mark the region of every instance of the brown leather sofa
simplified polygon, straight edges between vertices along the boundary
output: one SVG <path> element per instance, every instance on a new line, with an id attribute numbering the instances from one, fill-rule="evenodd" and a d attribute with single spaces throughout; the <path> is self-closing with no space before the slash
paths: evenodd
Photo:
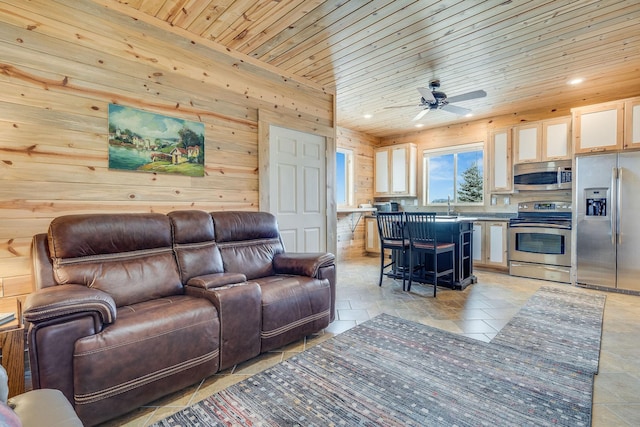
<path id="1" fill-rule="evenodd" d="M 175 211 L 170 213 L 73 215 L 54 218 L 47 233 L 34 236 L 32 248 L 36 291 L 27 298 L 24 311 L 25 320 L 30 323 L 28 337 L 33 387 L 61 389 L 85 425 L 95 425 L 197 382 L 214 373 L 323 329 L 335 318 L 335 259 L 331 253 L 286 253 L 282 244 L 275 217 L 265 212 L 227 212 Z"/>

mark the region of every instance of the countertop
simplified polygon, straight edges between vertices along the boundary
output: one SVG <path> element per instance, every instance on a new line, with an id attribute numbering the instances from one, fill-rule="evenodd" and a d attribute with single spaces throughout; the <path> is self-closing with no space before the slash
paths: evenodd
<path id="1" fill-rule="evenodd" d="M 358 212 L 360 213 L 365 212 L 376 212 L 377 210 L 378 209 L 372 207 L 370 208 L 357 208 L 353 207 L 355 208 L 339 208 L 337 209 L 337 213 L 349 213 Z"/>
<path id="2" fill-rule="evenodd" d="M 447 215 L 443 212 L 444 213 L 436 213 L 436 220 L 442 222 L 451 222 L 474 221 L 508 221 L 512 218 L 514 218 L 518 215 L 514 213 L 486 213 L 482 212 L 472 213 L 461 213 L 457 215 Z M 375 217 L 375 215 L 366 215 L 366 217 Z"/>
<path id="3" fill-rule="evenodd" d="M 472 222 L 477 220 L 479 219 L 475 217 L 459 216 L 449 216 L 445 215 L 441 216 L 440 215 L 436 215 L 435 220 L 436 218 L 436 222 Z"/>

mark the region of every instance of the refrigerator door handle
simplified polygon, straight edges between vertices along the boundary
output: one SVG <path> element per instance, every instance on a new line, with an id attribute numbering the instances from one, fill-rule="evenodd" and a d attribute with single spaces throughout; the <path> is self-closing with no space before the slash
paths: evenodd
<path id="1" fill-rule="evenodd" d="M 617 173 L 618 177 L 617 196 L 617 204 L 616 208 L 617 212 L 617 218 L 616 231 L 618 244 L 622 244 L 622 212 L 623 214 L 622 205 L 622 191 L 623 183 L 622 178 L 623 180 L 623 168 L 618 168 Z"/>
<path id="2" fill-rule="evenodd" d="M 611 189 L 610 193 L 611 201 L 610 224 L 611 228 L 611 243 L 614 247 L 616 245 L 617 237 L 617 226 L 618 208 L 617 204 L 618 202 L 618 195 L 617 191 L 620 187 L 616 187 L 617 173 L 617 167 L 613 167 L 611 173 Z"/>

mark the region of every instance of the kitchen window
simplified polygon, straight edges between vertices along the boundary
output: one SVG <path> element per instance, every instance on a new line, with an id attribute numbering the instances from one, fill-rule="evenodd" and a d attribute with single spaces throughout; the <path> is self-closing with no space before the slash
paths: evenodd
<path id="1" fill-rule="evenodd" d="M 351 207 L 354 203 L 354 160 L 353 151 L 349 149 L 338 148 L 336 155 L 336 202 L 338 207 Z"/>
<path id="2" fill-rule="evenodd" d="M 423 151 L 423 204 L 428 205 L 447 204 L 449 199 L 452 204 L 463 205 L 484 204 L 484 158 L 483 143 L 473 143 L 452 148 L 428 150 Z"/>

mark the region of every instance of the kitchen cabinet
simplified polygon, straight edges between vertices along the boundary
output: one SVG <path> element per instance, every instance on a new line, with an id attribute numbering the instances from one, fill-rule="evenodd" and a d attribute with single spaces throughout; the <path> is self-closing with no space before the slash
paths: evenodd
<path id="1" fill-rule="evenodd" d="M 510 129 L 493 130 L 489 136 L 489 149 L 490 153 L 489 160 L 489 167 L 490 171 L 489 180 L 489 188 L 491 193 L 511 193 L 513 190 L 511 142 L 511 133 Z"/>
<path id="2" fill-rule="evenodd" d="M 480 220 L 473 223 L 473 265 L 479 267 L 490 267 L 508 270 L 507 243 L 508 220 Z"/>
<path id="3" fill-rule="evenodd" d="M 365 217 L 365 251 L 372 253 L 380 253 L 380 243 L 379 232 L 377 224 L 377 219 L 373 217 Z"/>
<path id="4" fill-rule="evenodd" d="M 625 125 L 624 144 L 624 148 L 636 148 L 640 147 L 640 98 L 635 98 L 625 102 Z"/>
<path id="5" fill-rule="evenodd" d="M 540 161 L 541 155 L 541 126 L 539 122 L 514 127 L 514 163 L 520 163 Z"/>
<path id="6" fill-rule="evenodd" d="M 575 143 L 574 151 L 576 154 L 597 152 L 614 151 L 623 149 L 624 121 L 624 102 L 611 102 L 607 103 L 572 109 L 573 121 L 573 131 Z"/>
<path id="7" fill-rule="evenodd" d="M 571 117 L 564 117 L 556 119 L 542 121 L 542 134 L 541 161 L 569 160 L 572 158 L 571 141 Z"/>
<path id="8" fill-rule="evenodd" d="M 531 123 L 514 127 L 514 164 L 521 163 L 571 159 L 571 140 L 570 136 L 571 128 L 571 117 L 564 117 L 562 118 L 554 119 Z"/>
<path id="9" fill-rule="evenodd" d="M 417 197 L 417 145 L 410 143 L 376 149 L 374 158 L 375 180 L 374 197 Z"/>

